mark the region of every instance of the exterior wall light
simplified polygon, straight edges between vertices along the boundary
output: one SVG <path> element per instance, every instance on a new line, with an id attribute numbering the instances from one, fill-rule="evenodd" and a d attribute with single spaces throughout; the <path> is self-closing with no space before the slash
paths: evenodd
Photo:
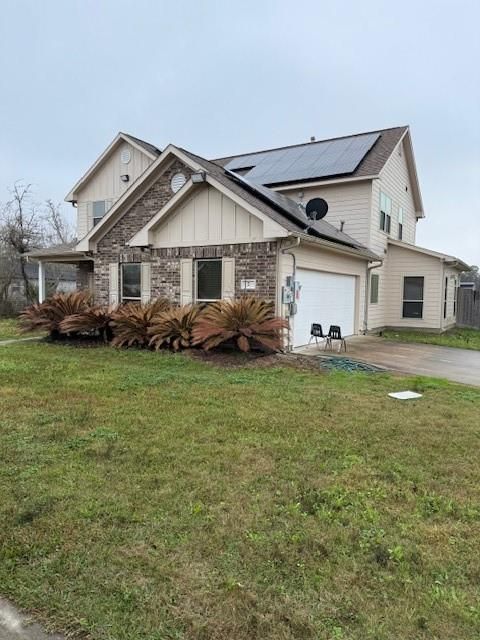
<path id="1" fill-rule="evenodd" d="M 193 184 L 197 184 L 204 183 L 206 180 L 206 173 L 203 171 L 195 173 L 191 174 L 191 179 Z"/>
<path id="2" fill-rule="evenodd" d="M 124 174 L 120 176 L 120 177 L 123 183 L 124 181 L 125 183 L 129 181 L 129 176 L 128 174 Z"/>

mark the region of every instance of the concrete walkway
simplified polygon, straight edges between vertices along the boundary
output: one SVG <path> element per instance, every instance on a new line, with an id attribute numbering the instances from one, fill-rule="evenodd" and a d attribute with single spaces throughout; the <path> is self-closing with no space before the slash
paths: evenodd
<path id="1" fill-rule="evenodd" d="M 65 640 L 63 636 L 47 634 L 38 624 L 34 623 L 30 624 L 30 620 L 25 616 L 6 600 L 0 598 L 0 640 Z"/>
<path id="2" fill-rule="evenodd" d="M 461 349 L 424 344 L 391 342 L 379 337 L 369 336 L 355 336 L 347 339 L 347 356 L 362 361 L 404 373 L 445 378 L 451 381 L 480 386 L 480 351 Z M 330 351 L 324 352 L 322 347 L 310 346 L 296 350 L 306 355 L 326 354 L 331 355 Z"/>

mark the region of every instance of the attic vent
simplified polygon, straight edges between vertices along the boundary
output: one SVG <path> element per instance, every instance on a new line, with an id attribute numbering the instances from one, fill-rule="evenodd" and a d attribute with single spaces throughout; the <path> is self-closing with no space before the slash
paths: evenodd
<path id="1" fill-rule="evenodd" d="M 173 192 L 175 193 L 179 191 L 184 185 L 186 182 L 186 176 L 182 173 L 175 173 L 172 178 L 170 185 Z"/>
<path id="2" fill-rule="evenodd" d="M 131 153 L 129 148 L 127 147 L 126 147 L 122 149 L 121 154 L 121 163 L 123 164 L 127 164 L 130 162 L 131 158 Z"/>

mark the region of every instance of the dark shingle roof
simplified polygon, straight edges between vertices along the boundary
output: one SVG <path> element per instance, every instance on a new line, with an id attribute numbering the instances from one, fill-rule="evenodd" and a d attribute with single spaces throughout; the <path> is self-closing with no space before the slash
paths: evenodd
<path id="1" fill-rule="evenodd" d="M 254 185 L 244 178 L 226 170 L 222 167 L 184 149 L 180 150 L 202 167 L 213 177 L 244 200 L 291 232 L 309 235 L 313 238 L 321 238 L 351 248 L 372 259 L 377 260 L 378 256 L 350 236 L 340 231 L 324 220 L 317 221 L 312 224 L 307 220 L 298 204 L 293 200 L 279 193 L 260 185 Z"/>
<path id="2" fill-rule="evenodd" d="M 397 144 L 408 129 L 408 126 L 404 126 L 363 133 L 296 145 L 271 149 L 232 156 L 211 160 L 216 164 L 224 167 L 234 160 L 240 161 L 243 156 L 250 167 L 256 156 L 263 158 L 270 153 L 274 153 L 280 150 L 299 149 L 302 147 L 307 147 L 311 148 L 317 146 L 319 152 L 325 148 L 325 143 L 333 143 L 337 141 L 353 140 L 362 136 L 375 133 L 378 137 L 371 148 L 364 156 L 356 167 L 355 170 L 348 174 L 349 177 L 362 177 L 374 175 L 378 175 Z M 291 181 L 288 177 L 282 180 L 282 184 L 290 182 L 300 182 L 297 177 L 292 175 Z M 330 174 L 328 175 L 319 175 L 318 179 L 325 179 L 347 174 Z M 244 175 L 248 176 L 248 170 Z M 314 179 L 309 176 L 308 180 Z"/>
<path id="3" fill-rule="evenodd" d="M 158 157 L 161 153 L 161 150 L 152 144 L 147 142 L 132 135 L 127 133 L 122 134 L 126 136 L 133 140 L 139 145 L 152 154 Z"/>

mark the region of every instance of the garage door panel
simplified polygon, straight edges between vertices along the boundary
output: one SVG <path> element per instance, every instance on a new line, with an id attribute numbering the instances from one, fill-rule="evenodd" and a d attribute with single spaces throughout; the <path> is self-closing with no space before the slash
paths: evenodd
<path id="1" fill-rule="evenodd" d="M 298 268 L 296 278 L 300 285 L 299 297 L 297 303 L 297 313 L 294 318 L 294 345 L 299 346 L 307 344 L 310 338 L 310 328 L 313 321 L 322 324 L 324 331 L 328 331 L 329 326 L 333 324 L 339 325 L 342 329 L 342 333 L 346 336 L 354 334 L 355 296 L 355 277 L 346 275 Z"/>

